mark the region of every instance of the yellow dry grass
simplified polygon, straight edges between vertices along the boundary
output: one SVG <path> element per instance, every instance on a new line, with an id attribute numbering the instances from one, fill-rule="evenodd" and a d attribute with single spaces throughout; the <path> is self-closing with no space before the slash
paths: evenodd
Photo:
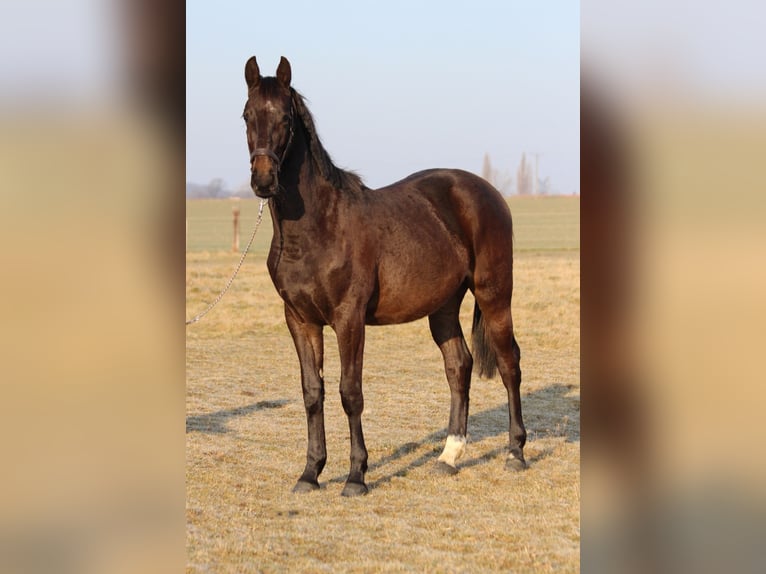
<path id="1" fill-rule="evenodd" d="M 338 395 L 339 366 L 333 331 L 325 329 L 326 415 L 328 463 L 320 479 L 321 491 L 296 496 L 290 492 L 305 463 L 306 430 L 297 358 L 283 318 L 281 302 L 267 276 L 264 246 L 272 231 L 265 221 L 256 248 L 220 305 L 199 323 L 187 328 L 187 571 L 192 572 L 571 572 L 579 571 L 579 250 L 518 250 L 515 266 L 514 319 L 522 355 L 524 416 L 529 436 L 525 453 L 531 468 L 517 475 L 503 471 L 508 426 L 505 390 L 500 380 L 473 379 L 468 449 L 456 477 L 435 476 L 430 470 L 444 443 L 450 396 L 439 351 L 431 340 L 426 320 L 400 326 L 368 328 L 364 375 L 365 402 L 364 427 L 369 456 L 368 496 L 351 499 L 340 497 L 349 461 L 348 425 Z M 192 316 L 217 295 L 239 258 L 235 254 L 196 252 L 187 254 L 187 316 Z M 461 311 L 464 329 L 468 335 L 473 301 L 469 293 Z"/>

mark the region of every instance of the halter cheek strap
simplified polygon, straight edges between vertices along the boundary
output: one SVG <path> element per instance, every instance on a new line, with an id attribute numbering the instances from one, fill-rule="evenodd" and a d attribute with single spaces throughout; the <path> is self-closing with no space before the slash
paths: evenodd
<path id="1" fill-rule="evenodd" d="M 273 151 L 267 148 L 255 148 L 250 155 L 250 160 L 251 164 L 257 156 L 266 156 L 273 160 L 277 167 L 278 171 L 290 148 L 293 139 L 294 131 L 293 125 L 291 120 L 289 136 L 281 158 Z"/>

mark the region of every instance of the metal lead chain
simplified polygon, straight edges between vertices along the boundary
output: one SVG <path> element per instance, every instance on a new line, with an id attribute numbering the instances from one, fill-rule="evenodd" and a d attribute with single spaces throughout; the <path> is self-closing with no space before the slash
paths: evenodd
<path id="1" fill-rule="evenodd" d="M 223 289 L 213 302 L 203 311 L 191 319 L 186 321 L 187 326 L 197 322 L 216 306 L 230 287 L 239 271 L 252 244 L 258 229 L 261 223 L 264 206 L 268 201 L 268 199 L 261 199 L 260 202 L 257 220 L 253 231 L 249 241 L 241 257 L 233 274 Z"/>

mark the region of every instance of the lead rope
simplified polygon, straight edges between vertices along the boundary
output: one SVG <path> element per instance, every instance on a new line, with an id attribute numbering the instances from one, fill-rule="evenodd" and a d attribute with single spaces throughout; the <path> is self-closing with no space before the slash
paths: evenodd
<path id="1" fill-rule="evenodd" d="M 197 322 L 216 306 L 230 287 L 239 271 L 252 244 L 258 229 L 261 223 L 262 219 L 264 205 L 268 203 L 268 199 L 261 199 L 260 202 L 258 215 L 254 230 L 246 247 L 233 274 L 224 288 L 213 302 L 203 311 L 191 319 L 186 321 L 187 326 Z"/>

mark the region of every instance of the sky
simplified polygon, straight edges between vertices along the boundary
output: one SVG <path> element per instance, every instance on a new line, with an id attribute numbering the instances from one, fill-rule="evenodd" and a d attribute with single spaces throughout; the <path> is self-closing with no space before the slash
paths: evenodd
<path id="1" fill-rule="evenodd" d="M 579 193 L 579 108 L 580 2 L 568 0 L 536 2 L 478 0 L 474 2 L 430 1 L 343 2 L 338 0 L 274 2 L 192 0 L 187 3 L 187 181 L 203 184 L 220 177 L 232 191 L 249 182 L 248 152 L 241 113 L 246 99 L 244 64 L 254 54 L 264 75 L 274 75 L 281 55 L 289 59 L 292 69 L 292 86 L 306 97 L 322 140 L 337 166 L 357 172 L 369 187 L 381 187 L 422 169 L 445 166 L 481 173 L 484 155 L 488 153 L 495 169 L 514 178 L 523 151 L 531 162 L 537 153 L 540 179 L 549 178 L 553 193 Z"/>
<path id="2" fill-rule="evenodd" d="M 640 93 L 648 85 L 687 91 L 693 104 L 705 97 L 733 105 L 761 107 L 766 92 L 764 5 L 750 0 L 731 0 L 727 3 L 608 0 L 527 2 L 477 0 L 471 3 L 446 1 L 341 2 L 337 0 L 274 2 L 188 0 L 187 5 L 187 179 L 202 184 L 220 176 L 231 189 L 248 181 L 247 154 L 241 112 L 245 99 L 244 62 L 256 54 L 264 73 L 273 73 L 282 54 L 292 61 L 293 83 L 308 99 L 324 143 L 339 166 L 356 170 L 373 187 L 388 184 L 418 169 L 441 166 L 480 171 L 485 152 L 498 170 L 514 177 L 521 153 L 538 154 L 540 178 L 548 177 L 555 192 L 579 191 L 579 96 L 580 36 L 585 64 L 628 94 Z M 125 15 L 115 8 L 123 0 L 7 0 L 6 18 L 0 19 L 0 114 L 18 110 L 20 102 L 33 109 L 42 101 L 95 107 L 112 102 L 125 90 L 120 50 Z"/>

